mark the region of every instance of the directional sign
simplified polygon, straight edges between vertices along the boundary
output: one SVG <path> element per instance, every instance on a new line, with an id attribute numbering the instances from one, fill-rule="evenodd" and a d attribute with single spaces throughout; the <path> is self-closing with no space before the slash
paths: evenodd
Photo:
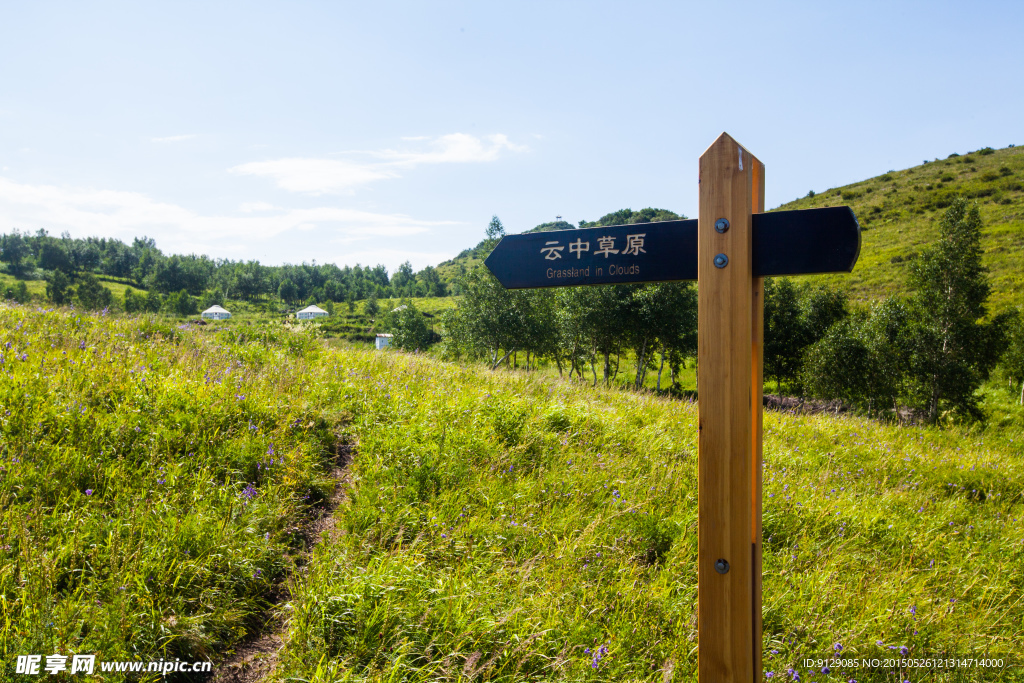
<path id="1" fill-rule="evenodd" d="M 673 221 L 511 235 L 503 238 L 484 262 L 505 288 L 513 289 L 689 280 L 697 280 L 697 220 Z M 753 215 L 753 273 L 754 277 L 844 272 L 850 272 L 857 260 L 860 248 L 860 227 L 851 209 L 846 206 Z"/>
<path id="2" fill-rule="evenodd" d="M 848 206 L 764 214 L 764 165 L 725 132 L 699 158 L 699 219 L 504 236 L 484 263 L 503 285 L 511 289 L 689 280 L 701 279 L 698 293 L 698 683 L 748 683 L 761 680 L 762 606 L 762 401 L 763 379 L 763 277 L 852 271 L 860 252 L 860 228 Z"/>

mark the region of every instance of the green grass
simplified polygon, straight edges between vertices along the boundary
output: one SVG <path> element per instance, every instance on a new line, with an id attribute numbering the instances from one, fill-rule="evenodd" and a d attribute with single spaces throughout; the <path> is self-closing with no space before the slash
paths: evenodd
<path id="1" fill-rule="evenodd" d="M 696 405 L 648 394 L 591 388 L 543 373 L 491 372 L 416 355 L 324 346 L 300 325 L 180 326 L 149 318 L 122 318 L 0 305 L 0 656 L 4 681 L 18 653 L 98 653 L 98 659 L 221 658 L 279 608 L 288 627 L 274 680 L 339 681 L 694 681 L 696 633 Z M 780 674 L 806 654 L 827 654 L 839 641 L 848 655 L 879 656 L 905 645 L 913 657 L 947 652 L 1017 656 L 1024 644 L 1024 429 L 1012 423 L 995 430 L 896 428 L 860 418 L 765 415 L 764 580 L 765 668 Z M 296 568 L 298 520 L 327 493 L 331 449 L 340 438 L 356 444 L 348 498 L 336 513 L 341 534 L 325 538 L 302 569 Z M 862 672 L 813 677 L 801 666 L 802 681 L 872 680 Z M 272 609 L 270 596 L 277 581 L 287 582 L 290 600 Z"/>
<path id="2" fill-rule="evenodd" d="M 831 189 L 781 205 L 776 210 L 804 209 L 828 206 L 847 205 L 853 208 L 861 224 L 863 245 L 858 262 L 852 274 L 824 276 L 820 280 L 849 291 L 855 299 L 867 301 L 905 292 L 906 270 L 912 259 L 937 238 L 939 220 L 954 196 L 963 195 L 978 202 L 984 225 L 982 239 L 984 264 L 989 268 L 992 286 L 990 310 L 998 312 L 1020 304 L 1024 298 L 1024 274 L 1020 257 L 1024 250 L 1024 148 L 1012 147 L 983 153 L 975 152 L 884 174 L 858 183 Z"/>
<path id="3" fill-rule="evenodd" d="M 349 352 L 340 354 L 346 409 L 353 414 L 351 433 L 359 442 L 351 501 L 339 513 L 348 533 L 321 548 L 306 574 L 293 583 L 294 608 L 282 676 L 316 680 L 529 680 L 660 681 L 670 666 L 677 680 L 691 680 L 695 668 L 696 522 L 696 408 L 692 404 L 506 372 L 488 373 L 398 354 Z M 828 653 L 840 641 L 848 654 L 878 656 L 904 644 L 913 652 L 1017 652 L 1024 639 L 1024 588 L 1018 566 L 1024 559 L 1021 436 L 894 428 L 855 418 L 798 417 L 768 413 L 765 422 L 765 670 L 783 671 L 805 653 Z M 604 644 L 609 652 L 594 669 L 591 651 Z"/>

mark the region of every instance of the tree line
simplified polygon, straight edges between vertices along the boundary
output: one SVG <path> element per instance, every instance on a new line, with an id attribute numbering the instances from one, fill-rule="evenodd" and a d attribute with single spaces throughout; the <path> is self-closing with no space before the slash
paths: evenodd
<path id="1" fill-rule="evenodd" d="M 289 304 L 324 302 L 350 302 L 370 298 L 447 296 L 448 286 L 431 265 L 416 273 L 409 262 L 403 263 L 392 276 L 383 265 L 338 267 L 334 264 L 311 264 L 267 266 L 255 261 L 234 261 L 194 255 L 164 254 L 149 237 L 135 238 L 131 245 L 116 239 L 102 238 L 72 238 L 67 233 L 55 238 L 42 229 L 33 234 L 14 231 L 0 236 L 0 261 L 6 264 L 7 271 L 19 278 L 40 275 L 46 278 L 56 296 L 54 303 L 65 303 L 72 285 L 85 286 L 85 297 L 92 306 L 91 296 L 96 276 L 120 281 L 162 296 L 147 297 L 137 310 L 152 310 L 158 298 L 164 307 L 168 296 L 174 294 L 196 298 L 202 303 L 221 303 L 230 298 L 254 302 L 277 297 Z"/>

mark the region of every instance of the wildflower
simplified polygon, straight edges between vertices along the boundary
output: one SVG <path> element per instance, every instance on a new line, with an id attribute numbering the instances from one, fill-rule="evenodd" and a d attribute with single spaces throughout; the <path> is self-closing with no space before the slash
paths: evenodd
<path id="1" fill-rule="evenodd" d="M 93 491 L 92 489 L 86 489 L 85 491 L 85 495 L 90 496 L 92 495 Z"/>
<path id="2" fill-rule="evenodd" d="M 909 649 L 905 646 L 901 646 L 899 649 L 901 656 L 905 657 L 909 654 Z"/>

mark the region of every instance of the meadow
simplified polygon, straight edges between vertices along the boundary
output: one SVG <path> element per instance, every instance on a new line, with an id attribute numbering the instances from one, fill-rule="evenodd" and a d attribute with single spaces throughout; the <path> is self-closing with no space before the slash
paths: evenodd
<path id="1" fill-rule="evenodd" d="M 13 680 L 16 654 L 95 653 L 99 659 L 211 659 L 219 665 L 238 645 L 270 629 L 279 629 L 284 644 L 266 681 L 695 681 L 696 647 L 696 405 L 651 394 L 590 387 L 542 373 L 488 371 L 413 354 L 326 345 L 309 325 L 168 325 L 165 321 L 3 305 L 0 316 L 0 680 Z M 1011 426 L 994 429 L 895 427 L 856 417 L 804 416 L 765 414 L 764 525 L 764 641 L 766 673 L 800 681 L 933 680 L 918 672 L 811 671 L 799 663 L 805 655 L 972 655 L 998 655 L 1017 665 L 1024 640 L 1024 431 Z M 331 497 L 341 448 L 353 448 L 344 500 L 334 513 L 335 525 L 308 553 L 304 525 Z M 1021 680 L 1019 670 L 960 673 L 948 680 Z"/>

